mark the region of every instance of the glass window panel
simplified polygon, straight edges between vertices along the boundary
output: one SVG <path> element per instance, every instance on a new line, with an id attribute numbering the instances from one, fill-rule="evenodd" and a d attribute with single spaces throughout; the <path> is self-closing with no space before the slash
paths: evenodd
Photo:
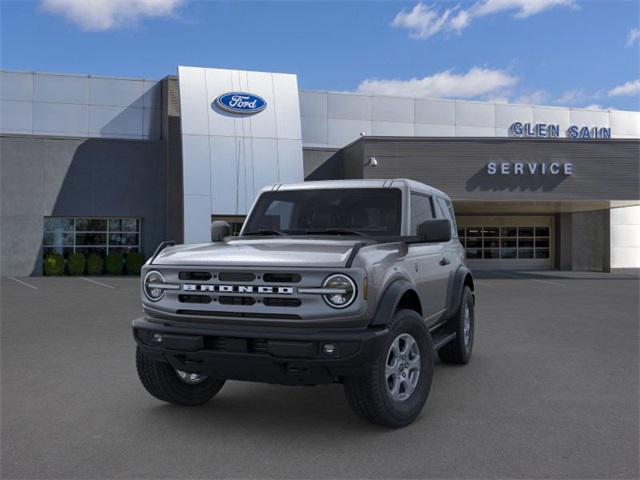
<path id="1" fill-rule="evenodd" d="M 477 248 L 467 248 L 466 251 L 466 258 L 473 259 L 482 258 L 482 253 L 481 249 Z"/>
<path id="2" fill-rule="evenodd" d="M 465 235 L 465 229 L 463 228 L 458 228 L 458 236 L 460 237 L 464 237 Z"/>
<path id="3" fill-rule="evenodd" d="M 514 239 L 501 239 L 501 247 L 504 248 L 516 248 L 517 246 L 517 241 Z"/>
<path id="4" fill-rule="evenodd" d="M 549 258 L 549 250 L 547 249 L 536 249 L 535 252 L 535 258 L 541 258 L 545 259 Z"/>
<path id="5" fill-rule="evenodd" d="M 435 197 L 438 204 L 443 217 L 449 220 L 451 225 L 451 233 L 452 237 L 455 237 L 457 233 L 457 228 L 453 211 L 453 208 L 450 202 L 440 197 Z"/>
<path id="6" fill-rule="evenodd" d="M 122 219 L 122 231 L 129 232 L 139 232 L 139 220 L 137 219 Z M 242 223 L 239 224 L 242 225 Z"/>
<path id="7" fill-rule="evenodd" d="M 485 237 L 495 237 L 499 236 L 499 230 L 498 228 L 488 227 L 484 227 L 483 229 L 483 233 Z"/>
<path id="8" fill-rule="evenodd" d="M 541 239 L 536 237 L 535 243 L 535 247 L 538 248 L 549 248 L 549 239 L 547 238 L 543 238 Z"/>
<path id="9" fill-rule="evenodd" d="M 76 245 L 80 246 L 83 245 L 102 245 L 106 246 L 107 242 L 107 237 L 106 233 L 76 233 Z"/>
<path id="10" fill-rule="evenodd" d="M 118 252 L 124 254 L 131 252 L 135 252 L 139 251 L 137 246 L 119 247 L 114 247 L 110 246 L 109 248 L 109 252 Z"/>
<path id="11" fill-rule="evenodd" d="M 466 241 L 467 243 L 467 247 L 474 248 L 481 248 L 482 246 L 482 239 L 478 238 L 471 238 L 467 237 Z"/>
<path id="12" fill-rule="evenodd" d="M 486 248 L 498 248 L 499 246 L 499 239 L 497 238 L 486 238 L 485 236 L 484 241 L 484 245 L 482 245 Z"/>
<path id="13" fill-rule="evenodd" d="M 55 246 L 62 245 L 73 246 L 74 242 L 74 234 L 60 230 L 56 231 L 49 231 L 44 233 L 43 244 L 49 246 Z"/>
<path id="14" fill-rule="evenodd" d="M 47 231 L 59 230 L 68 231 L 73 231 L 74 227 L 74 218 L 52 217 L 45 217 L 44 222 L 44 229 Z"/>
<path id="15" fill-rule="evenodd" d="M 518 257 L 521 258 L 533 258 L 533 249 L 518 249 Z"/>
<path id="16" fill-rule="evenodd" d="M 518 227 L 518 233 L 519 237 L 532 237 L 534 229 L 531 227 Z"/>
<path id="17" fill-rule="evenodd" d="M 122 231 L 122 219 L 109 219 L 109 231 L 112 232 L 118 232 Z"/>
<path id="18" fill-rule="evenodd" d="M 134 246 L 138 245 L 138 234 L 126 233 L 119 233 L 115 234 L 109 234 L 109 246 Z"/>
<path id="19" fill-rule="evenodd" d="M 89 254 L 93 253 L 97 253 L 105 257 L 107 253 L 107 249 L 105 245 L 105 247 L 90 246 L 89 247 L 85 246 L 79 246 L 81 247 L 76 247 L 76 252 L 82 253 L 88 256 Z"/>
<path id="20" fill-rule="evenodd" d="M 532 248 L 533 246 L 533 240 L 531 239 L 519 239 L 518 242 L 518 248 Z"/>
<path id="21" fill-rule="evenodd" d="M 517 235 L 517 228 L 515 227 L 501 227 L 501 236 L 506 237 L 516 237 Z"/>
<path id="22" fill-rule="evenodd" d="M 98 232 L 107 230 L 107 219 L 98 219 L 80 218 L 76 218 L 76 231 L 98 231 Z"/>
<path id="23" fill-rule="evenodd" d="M 417 226 L 427 220 L 434 218 L 433 212 L 430 200 L 428 197 L 422 195 L 412 194 L 411 197 L 411 215 L 410 234 L 415 235 L 417 231 Z"/>
<path id="24" fill-rule="evenodd" d="M 487 259 L 492 259 L 499 258 L 499 250 L 497 249 L 485 249 L 483 250 L 484 258 Z"/>
<path id="25" fill-rule="evenodd" d="M 517 256 L 517 250 L 514 248 L 506 248 L 508 249 L 503 248 L 502 250 L 501 248 L 501 258 L 506 258 L 510 259 L 518 257 Z"/>
<path id="26" fill-rule="evenodd" d="M 121 219 L 109 219 L 109 232 L 138 232 L 138 219 L 125 218 Z"/>
<path id="27" fill-rule="evenodd" d="M 535 230 L 535 234 L 537 237 L 540 236 L 548 237 L 549 235 L 549 228 L 547 227 L 536 227 Z"/>
<path id="28" fill-rule="evenodd" d="M 469 237 L 480 237 L 482 234 L 482 229 L 479 227 L 467 227 L 466 231 L 466 235 Z"/>

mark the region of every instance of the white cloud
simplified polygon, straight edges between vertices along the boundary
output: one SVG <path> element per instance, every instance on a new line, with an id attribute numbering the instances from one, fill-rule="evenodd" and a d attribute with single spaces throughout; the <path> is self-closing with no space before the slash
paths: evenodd
<path id="1" fill-rule="evenodd" d="M 441 13 L 432 8 L 427 7 L 421 3 L 417 3 L 412 10 L 408 11 L 404 9 L 397 14 L 392 22 L 392 26 L 405 28 L 409 30 L 411 37 L 425 39 L 439 32 L 446 24 L 452 11 L 450 8 Z"/>
<path id="2" fill-rule="evenodd" d="M 514 103 L 524 104 L 529 105 L 539 105 L 543 104 L 548 103 L 549 96 L 547 92 L 543 90 L 537 90 L 530 93 L 521 95 L 517 98 Z"/>
<path id="3" fill-rule="evenodd" d="M 411 37 L 424 39 L 432 36 L 441 31 L 459 32 L 468 27 L 475 18 L 491 15 L 507 11 L 514 11 L 514 16 L 518 18 L 525 18 L 558 6 L 577 8 L 575 0 L 479 0 L 465 10 L 458 5 L 444 10 L 433 6 L 429 7 L 421 2 L 417 3 L 411 10 L 401 10 L 395 17 L 391 25 L 409 30 Z"/>
<path id="4" fill-rule="evenodd" d="M 634 45 L 634 43 L 640 39 L 640 28 L 634 28 L 629 31 L 629 32 L 627 36 L 627 46 L 630 47 Z"/>
<path id="5" fill-rule="evenodd" d="M 174 15 L 184 0 L 42 0 L 41 5 L 44 11 L 63 16 L 84 30 L 95 31 L 103 31 L 135 23 L 144 17 L 165 17 Z"/>
<path id="6" fill-rule="evenodd" d="M 584 109 L 595 110 L 607 110 L 602 105 L 596 104 L 593 104 L 583 107 Z"/>
<path id="7" fill-rule="evenodd" d="M 516 84 L 519 79 L 500 70 L 496 70 L 474 67 L 464 74 L 458 74 L 447 71 L 440 72 L 430 76 L 406 80 L 388 79 L 367 79 L 360 83 L 357 89 L 358 93 L 426 98 L 471 98 L 490 95 L 498 96 L 499 92 Z"/>
<path id="8" fill-rule="evenodd" d="M 640 79 L 636 79 L 638 80 L 629 81 L 625 83 L 610 90 L 608 93 L 609 96 L 625 96 L 640 95 Z"/>

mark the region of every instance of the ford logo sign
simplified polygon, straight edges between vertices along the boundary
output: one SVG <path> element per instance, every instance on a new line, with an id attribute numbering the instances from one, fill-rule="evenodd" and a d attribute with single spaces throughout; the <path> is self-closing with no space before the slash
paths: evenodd
<path id="1" fill-rule="evenodd" d="M 215 99 L 214 103 L 216 107 L 227 112 L 235 114 L 248 115 L 257 113 L 265 109 L 267 104 L 265 100 L 259 96 L 244 92 L 230 92 L 221 95 Z"/>

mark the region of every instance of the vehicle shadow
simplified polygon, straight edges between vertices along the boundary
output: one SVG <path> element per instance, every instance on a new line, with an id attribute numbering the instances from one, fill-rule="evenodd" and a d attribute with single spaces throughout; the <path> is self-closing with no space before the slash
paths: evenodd
<path id="1" fill-rule="evenodd" d="M 298 434 L 325 436 L 329 433 L 338 432 L 342 434 L 355 435 L 366 432 L 370 434 L 390 432 L 394 429 L 374 424 L 358 417 L 349 407 L 341 384 L 297 387 L 238 382 L 228 382 L 218 395 L 204 406 L 187 408 L 168 404 L 158 404 L 150 408 L 145 408 L 141 420 L 145 423 L 162 424 L 165 429 L 177 428 L 183 431 L 200 431 L 203 425 L 208 425 L 215 430 L 216 434 L 241 431 L 258 433 L 268 431 L 272 433 L 291 435 Z M 413 425 L 417 425 L 429 417 L 428 401 L 423 412 Z M 436 359 L 436 369 L 442 367 Z"/>

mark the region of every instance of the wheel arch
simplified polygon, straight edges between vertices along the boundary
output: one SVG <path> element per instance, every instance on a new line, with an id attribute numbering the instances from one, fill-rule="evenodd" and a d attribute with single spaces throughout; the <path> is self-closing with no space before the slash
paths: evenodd
<path id="1" fill-rule="evenodd" d="M 412 309 L 422 316 L 422 306 L 418 295 L 412 284 L 408 281 L 404 279 L 397 279 L 388 286 L 382 295 L 375 314 L 370 324 L 372 326 L 384 326 L 392 320 L 394 314 L 398 309 L 403 308 Z"/>
<path id="2" fill-rule="evenodd" d="M 451 278 L 448 291 L 447 309 L 449 317 L 455 315 L 458 311 L 461 301 L 463 292 L 465 287 L 469 287 L 474 297 L 474 303 L 475 301 L 475 287 L 472 273 L 466 266 L 462 265 L 457 269 L 455 273 Z"/>

